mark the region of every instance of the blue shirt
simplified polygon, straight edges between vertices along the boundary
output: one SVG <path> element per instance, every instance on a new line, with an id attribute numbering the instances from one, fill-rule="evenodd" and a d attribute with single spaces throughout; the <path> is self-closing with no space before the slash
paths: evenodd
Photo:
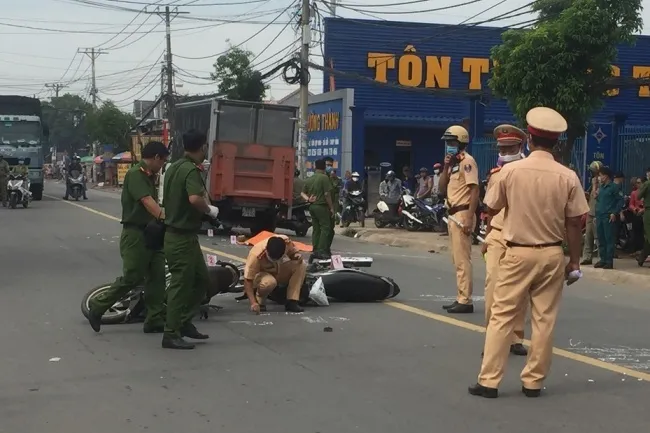
<path id="1" fill-rule="evenodd" d="M 613 214 L 617 215 L 623 209 L 624 203 L 624 195 L 619 185 L 611 181 L 606 184 L 601 184 L 596 201 L 596 216 L 603 216 Z"/>

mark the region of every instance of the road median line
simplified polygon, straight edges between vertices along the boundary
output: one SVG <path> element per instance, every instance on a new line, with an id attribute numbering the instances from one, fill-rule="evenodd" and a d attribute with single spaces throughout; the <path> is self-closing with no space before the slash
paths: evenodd
<path id="1" fill-rule="evenodd" d="M 636 378 L 641 380 L 650 382 L 650 373 L 646 373 L 603 361 L 566 350 L 554 347 L 553 352 L 555 355 L 581 363 L 612 372 Z M 384 305 L 441 323 L 443 323 L 463 329 L 479 333 L 485 333 L 485 327 L 429 311 L 410 306 L 403 303 L 389 300 L 383 302 Z M 81 204 L 62 200 L 56 197 L 45 195 L 44 196 L 48 197 L 108 219 L 119 222 L 120 218 L 97 210 Z M 201 246 L 202 251 L 206 252 L 230 259 L 242 263 L 246 262 L 244 258 L 207 247 Z M 530 347 L 531 340 L 524 340 L 524 345 Z"/>

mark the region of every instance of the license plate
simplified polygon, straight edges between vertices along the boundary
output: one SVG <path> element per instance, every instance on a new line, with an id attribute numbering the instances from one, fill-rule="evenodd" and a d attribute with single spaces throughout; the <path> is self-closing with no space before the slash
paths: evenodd
<path id="1" fill-rule="evenodd" d="M 310 217 L 311 215 L 309 211 L 307 210 L 304 211 L 305 216 Z"/>
<path id="2" fill-rule="evenodd" d="M 244 207 L 242 210 L 242 216 L 245 217 L 255 217 L 256 213 L 256 211 L 254 208 L 250 208 Z"/>

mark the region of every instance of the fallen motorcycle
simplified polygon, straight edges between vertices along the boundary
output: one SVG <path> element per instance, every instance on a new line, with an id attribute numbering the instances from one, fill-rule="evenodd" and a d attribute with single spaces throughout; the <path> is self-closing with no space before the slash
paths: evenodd
<path id="1" fill-rule="evenodd" d="M 300 303 L 304 305 L 316 305 L 310 294 L 315 284 L 322 284 L 326 297 L 339 302 L 349 302 L 353 303 L 382 301 L 393 298 L 400 293 L 400 288 L 391 278 L 374 275 L 358 269 L 364 267 L 372 267 L 373 258 L 363 257 L 341 257 L 343 269 L 331 269 L 331 259 L 323 260 L 315 259 L 308 265 L 306 278 L 301 290 Z M 286 286 L 279 286 L 267 298 L 280 304 L 286 303 Z M 238 286 L 243 292 L 243 272 L 239 272 L 241 276 Z M 247 299 L 245 295 L 235 298 L 239 301 Z"/>
<path id="2" fill-rule="evenodd" d="M 207 318 L 209 310 L 218 311 L 221 307 L 209 303 L 214 296 L 225 293 L 236 293 L 243 290 L 237 286 L 241 278 L 240 268 L 230 263 L 218 261 L 216 266 L 208 267 L 210 282 L 208 292 L 200 307 L 200 314 L 202 318 Z M 113 324 L 142 322 L 146 316 L 144 297 L 144 286 L 138 286 L 116 302 L 113 306 L 106 311 L 102 317 L 102 324 Z M 94 288 L 85 294 L 81 303 L 81 312 L 88 319 L 90 300 L 104 293 L 111 287 L 112 283 L 107 283 Z M 171 275 L 166 267 L 166 288 L 168 288 L 171 280 Z"/>

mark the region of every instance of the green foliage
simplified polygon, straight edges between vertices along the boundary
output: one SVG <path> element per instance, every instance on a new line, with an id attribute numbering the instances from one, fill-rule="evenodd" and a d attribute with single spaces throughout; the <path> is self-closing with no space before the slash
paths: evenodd
<path id="1" fill-rule="evenodd" d="M 230 99 L 246 101 L 261 102 L 264 98 L 269 86 L 263 82 L 261 73 L 253 69 L 252 60 L 255 55 L 251 52 L 231 45 L 228 52 L 218 57 L 214 65 L 216 71 L 211 74 L 211 78 L 218 82 L 218 89 L 220 94 L 225 95 Z"/>
<path id="2" fill-rule="evenodd" d="M 531 30 L 509 30 L 502 35 L 502 44 L 492 49 L 492 57 L 496 64 L 489 84 L 496 96 L 507 99 L 509 106 L 523 124 L 527 111 L 536 106 L 549 106 L 563 114 L 569 125 L 566 144 L 561 152 L 566 162 L 575 138 L 583 135 L 588 121 L 603 105 L 606 92 L 606 82 L 611 76 L 612 64 L 617 60 L 617 45 L 634 42 L 634 36 L 643 28 L 640 13 L 642 0 L 538 0 L 532 8 L 540 15 L 537 23 Z"/>
<path id="3" fill-rule="evenodd" d="M 88 135 L 86 125 L 86 117 L 92 110 L 92 105 L 76 95 L 65 94 L 57 98 L 52 98 L 50 102 L 43 101 L 43 117 L 50 130 L 49 143 L 61 150 L 66 150 L 73 152 L 85 147 L 88 141 Z"/>
<path id="4" fill-rule="evenodd" d="M 114 144 L 118 150 L 125 151 L 130 148 L 130 132 L 136 123 L 136 119 L 133 115 L 123 112 L 110 101 L 107 101 L 100 107 L 90 113 L 87 119 L 87 125 L 90 142 L 96 141 L 104 144 Z"/>

